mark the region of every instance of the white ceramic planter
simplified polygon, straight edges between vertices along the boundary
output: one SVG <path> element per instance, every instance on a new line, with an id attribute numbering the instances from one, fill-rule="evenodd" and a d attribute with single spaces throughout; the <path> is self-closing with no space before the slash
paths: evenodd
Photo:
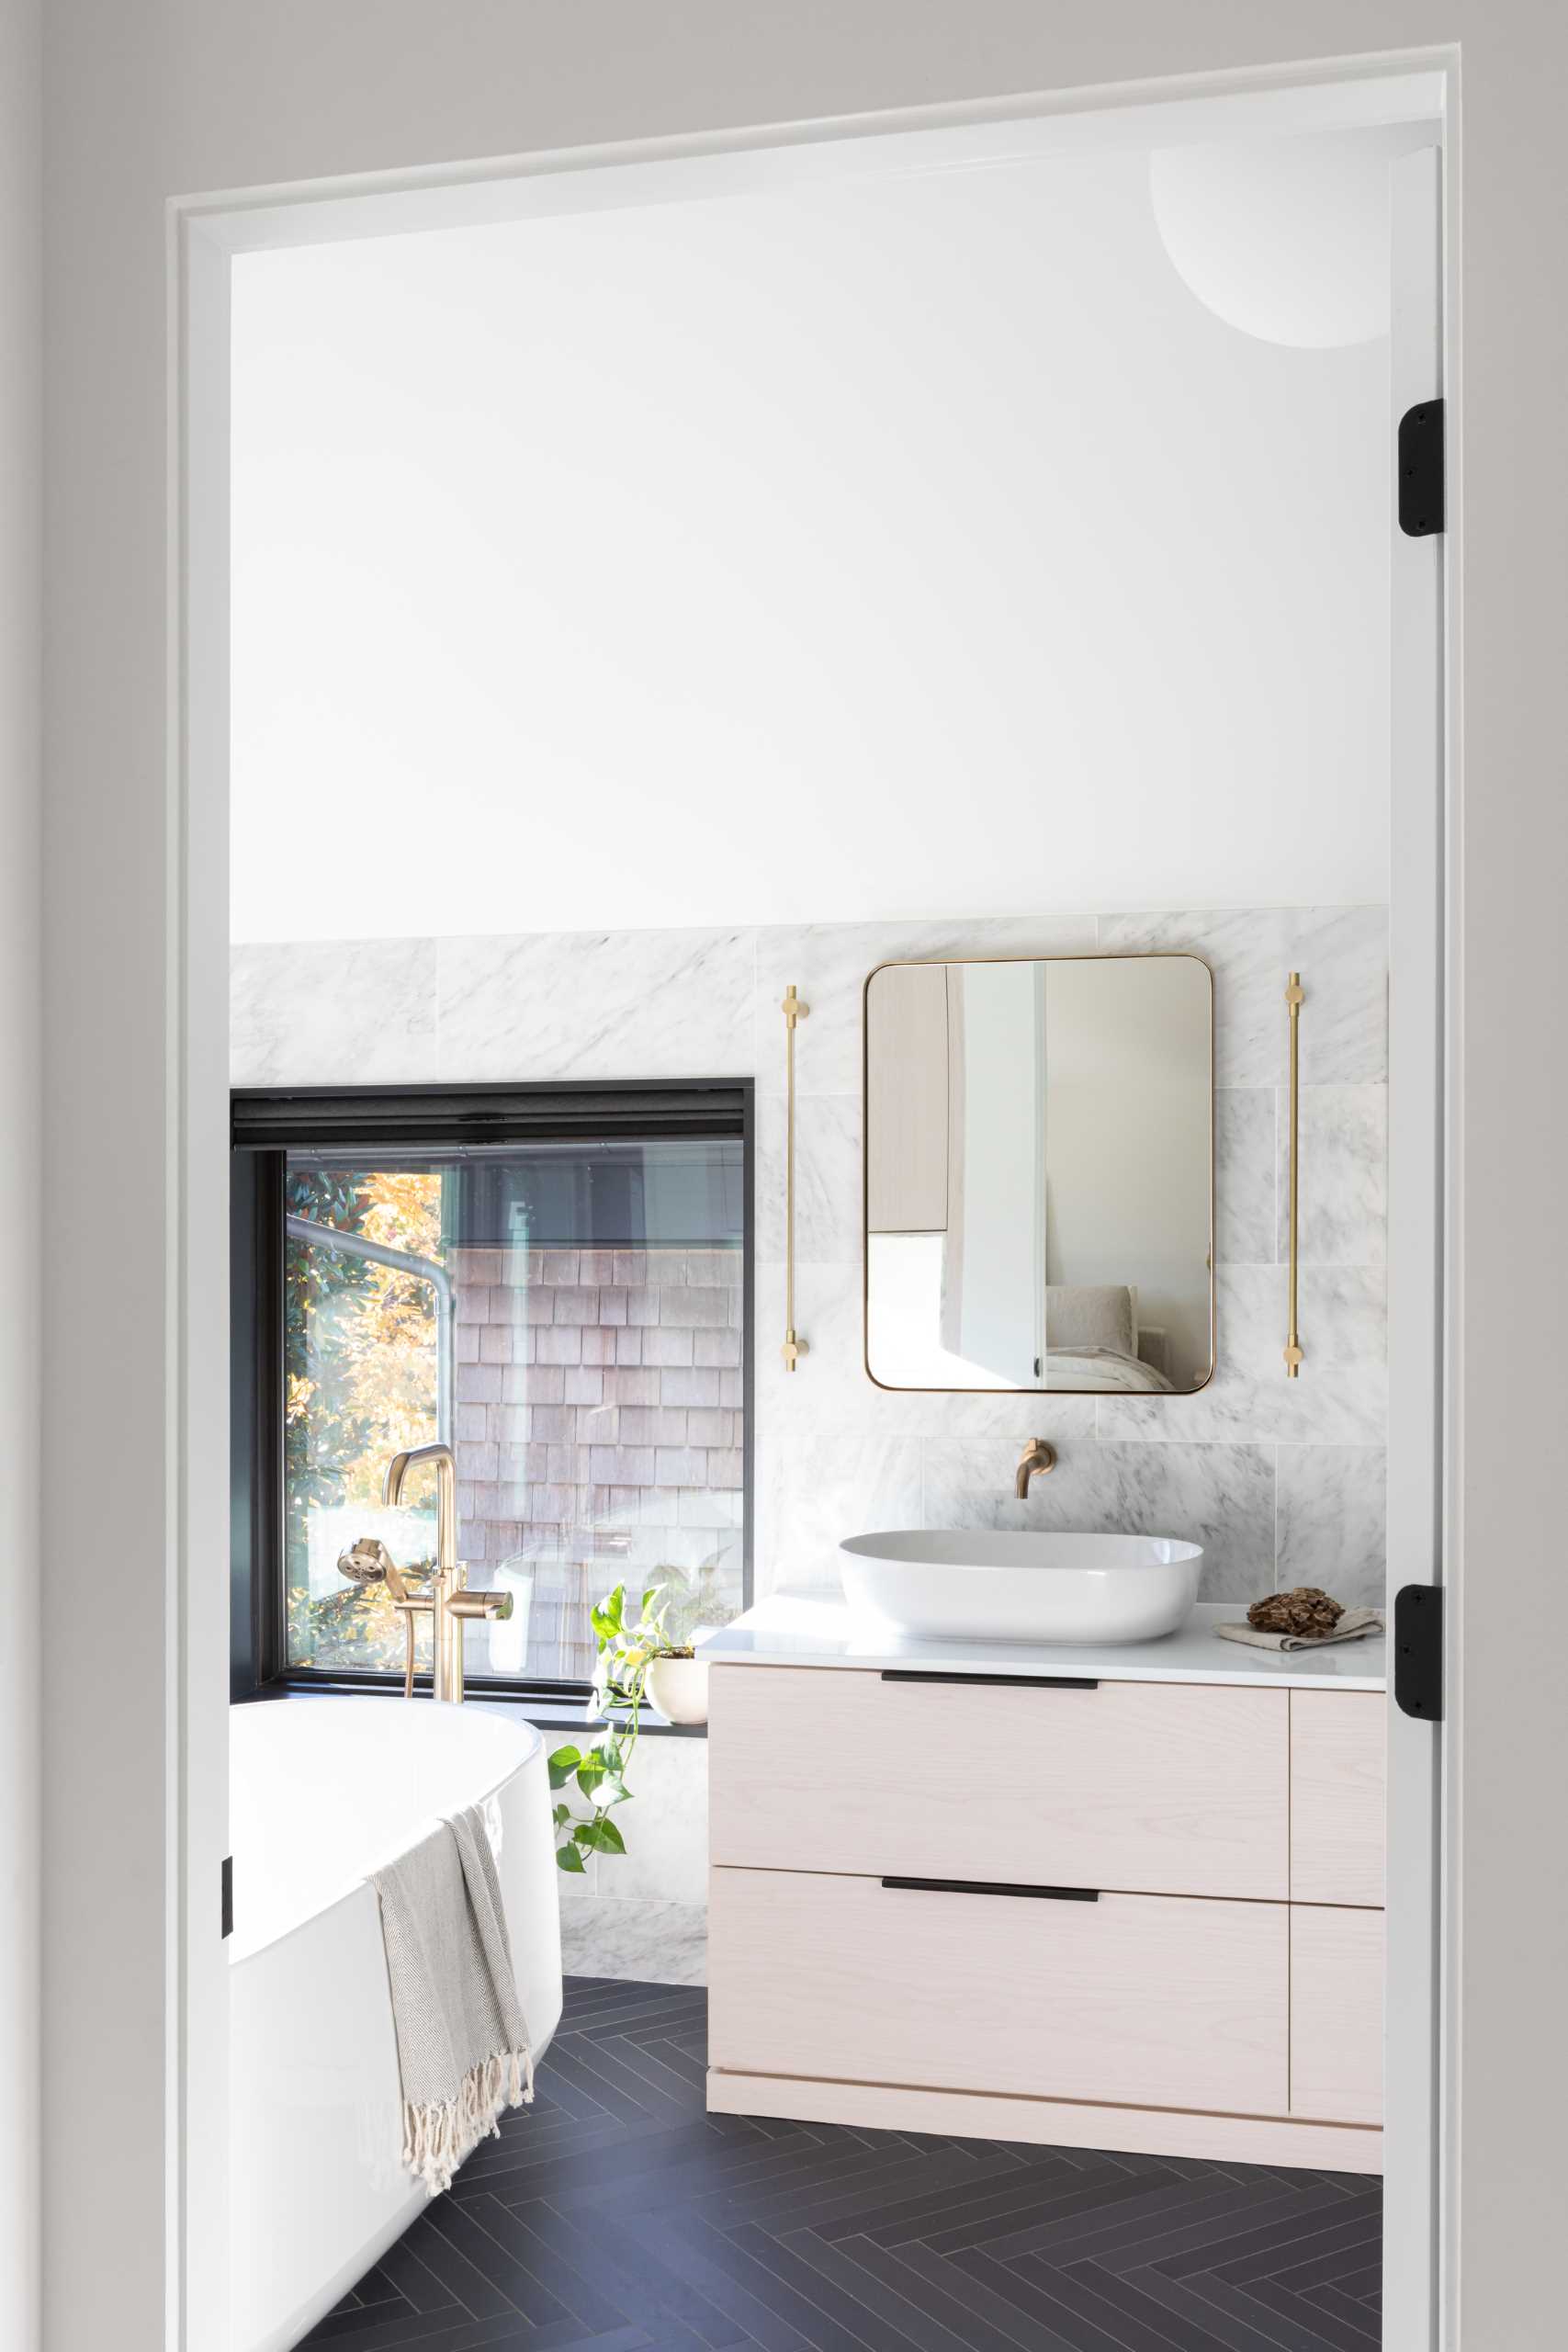
<path id="1" fill-rule="evenodd" d="M 707 1719 L 707 1662 L 700 1657 L 683 1658 L 659 1657 L 649 1662 L 645 1689 L 654 1707 L 671 1722 L 686 1724 L 705 1724 Z"/>

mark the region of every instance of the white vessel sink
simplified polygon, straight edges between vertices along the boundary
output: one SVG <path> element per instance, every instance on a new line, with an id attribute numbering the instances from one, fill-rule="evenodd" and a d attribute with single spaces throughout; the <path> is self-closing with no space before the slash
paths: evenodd
<path id="1" fill-rule="evenodd" d="M 1109 1534 L 900 1531 L 849 1538 L 840 1544 L 840 1577 L 851 1608 L 913 1637 L 1065 1643 L 1137 1642 L 1173 1633 L 1186 1621 L 1197 1598 L 1203 1551 L 1198 1544 L 1170 1538 Z"/>

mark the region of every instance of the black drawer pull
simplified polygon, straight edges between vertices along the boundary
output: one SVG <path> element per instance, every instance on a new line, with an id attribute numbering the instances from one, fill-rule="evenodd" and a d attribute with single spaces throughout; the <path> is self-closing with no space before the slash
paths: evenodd
<path id="1" fill-rule="evenodd" d="M 1043 1688 L 1085 1690 L 1097 1690 L 1100 1686 L 1099 1679 L 1066 1676 L 1037 1676 L 958 1671 L 932 1671 L 919 1669 L 883 1669 L 879 1678 L 886 1682 L 922 1683 L 1012 1688 Z"/>
<path id="2" fill-rule="evenodd" d="M 1092 1903 L 1100 1899 L 1099 1890 L 995 1882 L 968 1882 L 951 1879 L 912 1876 L 884 1876 L 880 1883 L 884 1889 L 920 1891 Z"/>

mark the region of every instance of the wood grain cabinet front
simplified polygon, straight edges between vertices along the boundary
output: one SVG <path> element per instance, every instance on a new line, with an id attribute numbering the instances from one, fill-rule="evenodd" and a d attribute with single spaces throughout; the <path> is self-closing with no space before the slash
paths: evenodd
<path id="1" fill-rule="evenodd" d="M 716 1664 L 710 1670 L 710 2105 L 718 2110 L 1364 2171 L 1381 2167 L 1384 1699 L 1377 1692 Z"/>
<path id="2" fill-rule="evenodd" d="M 954 2088 L 1032 2098 L 1280 2115 L 1286 2113 L 1289 1984 L 1288 1913 L 1284 1905 L 1117 1895 L 1080 1902 L 967 1891 L 886 1888 L 877 1879 L 715 1868 L 710 1887 L 710 2064 L 728 2072 Z"/>
<path id="3" fill-rule="evenodd" d="M 710 1671 L 710 1855 L 715 1864 L 772 1870 L 1010 1880 L 1112 1891 L 1282 1901 L 1289 1895 L 1290 1692 L 1241 1687 L 1103 1682 L 1086 1688 L 1023 1682 L 889 1679 L 872 1671 L 718 1665 Z"/>
<path id="4" fill-rule="evenodd" d="M 1380 1910 L 1295 1905 L 1291 1908 L 1291 2113 L 1297 2117 L 1365 2125 L 1381 2124 L 1382 2110 L 1384 1918 Z"/>
<path id="5" fill-rule="evenodd" d="M 1295 1691 L 1291 1694 L 1291 1895 L 1297 1903 L 1382 1906 L 1384 1900 L 1386 1700 L 1382 1692 Z"/>

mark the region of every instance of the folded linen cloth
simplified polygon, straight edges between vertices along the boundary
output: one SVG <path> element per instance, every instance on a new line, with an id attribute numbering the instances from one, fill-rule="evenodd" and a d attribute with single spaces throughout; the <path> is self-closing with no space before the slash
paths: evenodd
<path id="1" fill-rule="evenodd" d="M 518 1996 L 499 1879 L 482 1810 L 476 1805 L 441 1823 L 414 1847 L 373 1875 L 380 1907 L 399 2058 L 404 2135 L 402 2160 L 434 2196 L 448 2188 L 456 2170 L 482 2137 L 499 2135 L 499 2113 L 533 2098 L 533 2070 L 527 2030 Z"/>
<path id="2" fill-rule="evenodd" d="M 1292 1652 L 1314 1649 L 1335 1643 L 1355 1640 L 1383 1633 L 1386 1627 L 1383 1613 L 1376 1609 L 1346 1610 L 1331 1633 L 1314 1637 L 1256 1629 L 1246 1623 L 1221 1623 L 1213 1629 L 1222 1637 L 1275 1652 Z"/>

